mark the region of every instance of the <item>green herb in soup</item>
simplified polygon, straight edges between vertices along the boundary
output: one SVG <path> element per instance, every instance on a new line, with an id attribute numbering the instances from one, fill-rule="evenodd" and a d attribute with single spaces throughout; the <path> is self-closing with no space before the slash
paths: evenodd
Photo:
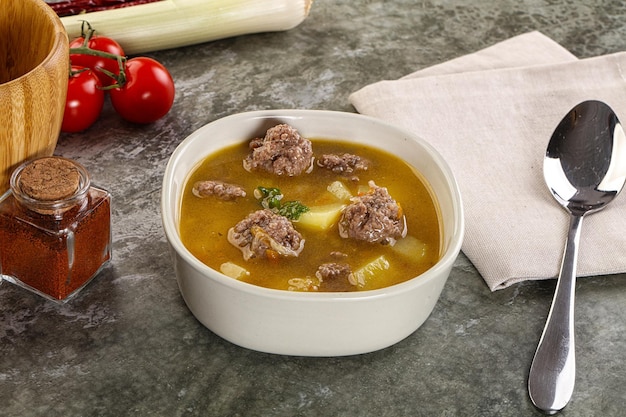
<path id="1" fill-rule="evenodd" d="M 180 230 L 182 242 L 193 255 L 209 266 L 235 279 L 274 289 L 304 291 L 348 291 L 377 289 L 403 282 L 423 273 L 440 259 L 441 233 L 437 205 L 420 174 L 396 156 L 375 148 L 348 142 L 304 138 L 290 125 L 278 125 L 268 130 L 264 138 L 254 138 L 248 143 L 229 147 L 209 156 L 191 175 L 186 184 L 181 203 Z"/>
<path id="2" fill-rule="evenodd" d="M 298 201 L 291 201 L 281 202 L 283 195 L 278 188 L 268 188 L 260 186 L 255 191 L 255 197 L 261 200 L 261 205 L 267 209 L 273 209 L 280 215 L 286 217 L 290 220 L 297 221 L 303 213 L 309 211 L 309 208 Z"/>

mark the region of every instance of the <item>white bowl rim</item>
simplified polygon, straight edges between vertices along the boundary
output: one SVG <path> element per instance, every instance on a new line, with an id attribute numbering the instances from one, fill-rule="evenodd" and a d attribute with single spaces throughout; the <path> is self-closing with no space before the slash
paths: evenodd
<path id="1" fill-rule="evenodd" d="M 275 109 L 273 110 L 260 110 L 237 113 L 220 118 L 206 124 L 192 132 L 179 144 L 170 157 L 164 172 L 161 197 L 161 216 L 165 234 L 173 250 L 191 266 L 215 282 L 235 290 L 275 299 L 296 300 L 300 302 L 352 302 L 359 300 L 390 297 L 406 291 L 413 287 L 421 286 L 432 280 L 437 279 L 440 270 L 445 269 L 454 262 L 460 252 L 464 234 L 464 224 L 463 205 L 458 185 L 451 168 L 441 155 L 431 144 L 409 131 L 375 118 L 357 113 L 327 110 Z M 438 262 L 425 272 L 406 281 L 379 289 L 349 292 L 305 292 L 281 290 L 263 287 L 230 278 L 203 263 L 190 253 L 181 241 L 173 212 L 167 215 L 172 197 L 172 186 L 169 181 L 177 164 L 187 148 L 194 139 L 217 124 L 239 119 L 255 119 L 306 118 L 307 116 L 345 118 L 356 118 L 376 124 L 395 131 L 419 143 L 430 155 L 442 171 L 451 190 L 454 209 L 455 225 L 451 235 L 450 245 Z M 179 201 L 174 201 L 175 205 L 179 205 Z"/>

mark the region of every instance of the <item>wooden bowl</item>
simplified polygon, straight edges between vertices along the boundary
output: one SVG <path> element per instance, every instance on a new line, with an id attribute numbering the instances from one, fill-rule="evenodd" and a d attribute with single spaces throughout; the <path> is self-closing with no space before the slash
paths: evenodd
<path id="1" fill-rule="evenodd" d="M 9 179 L 13 170 L 24 161 L 35 157 L 52 155 L 55 149 L 61 126 L 67 89 L 69 64 L 69 46 L 67 34 L 61 21 L 53 10 L 41 0 L 0 1 L 0 196 L 9 189 Z"/>

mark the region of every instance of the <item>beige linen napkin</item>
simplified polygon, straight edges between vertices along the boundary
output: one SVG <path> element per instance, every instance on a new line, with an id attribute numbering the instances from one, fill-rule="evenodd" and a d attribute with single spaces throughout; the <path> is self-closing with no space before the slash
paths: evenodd
<path id="1" fill-rule="evenodd" d="M 505 41 L 480 51 L 409 75 L 399 80 L 379 82 L 365 87 L 349 96 L 358 112 L 379 118 L 408 129 L 432 144 L 446 159 L 455 173 L 463 197 L 466 220 L 466 231 L 463 251 L 476 267 L 492 291 L 523 280 L 552 278 L 558 275 L 568 224 L 568 215 L 550 195 L 543 178 L 543 159 L 546 147 L 554 129 L 566 113 L 579 102 L 592 99 L 604 101 L 615 110 L 622 122 L 626 123 L 626 52 L 579 60 L 552 40 L 537 32 L 531 32 Z M 578 276 L 626 272 L 626 191 L 603 211 L 586 217 L 583 223 L 578 265 Z"/>

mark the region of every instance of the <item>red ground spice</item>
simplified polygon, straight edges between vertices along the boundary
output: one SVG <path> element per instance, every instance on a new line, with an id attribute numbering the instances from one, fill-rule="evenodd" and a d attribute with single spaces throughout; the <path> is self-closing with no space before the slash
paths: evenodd
<path id="1" fill-rule="evenodd" d="M 42 214 L 28 209 L 10 193 L 0 204 L 0 273 L 16 278 L 19 284 L 35 290 L 55 300 L 64 300 L 81 288 L 92 279 L 111 256 L 110 196 L 107 191 L 94 187 L 90 187 L 83 202 L 56 216 L 47 214 Z"/>

